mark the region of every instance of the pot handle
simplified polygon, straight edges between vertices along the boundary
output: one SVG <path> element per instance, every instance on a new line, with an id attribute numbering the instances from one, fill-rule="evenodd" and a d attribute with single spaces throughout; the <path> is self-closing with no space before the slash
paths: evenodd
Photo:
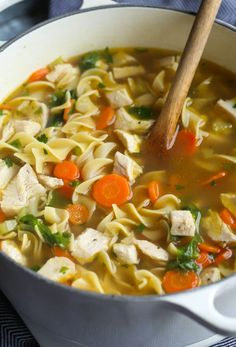
<path id="1" fill-rule="evenodd" d="M 82 10 L 90 8 L 93 8 L 105 6 L 113 6 L 117 4 L 115 1 L 111 0 L 96 0 L 96 5 L 94 0 L 83 0 L 83 1 L 82 5 L 80 9 Z"/>
<path id="2" fill-rule="evenodd" d="M 231 289 L 235 290 L 236 284 L 236 276 L 231 277 L 220 282 L 202 288 L 198 290 L 194 290 L 184 293 L 178 293 L 180 294 L 165 297 L 165 296 L 161 298 L 162 301 L 168 304 L 176 306 L 177 310 L 181 311 L 185 314 L 197 320 L 201 324 L 206 327 L 219 334 L 235 336 L 236 334 L 236 317 L 230 317 L 225 315 L 218 310 L 215 302 L 217 297 L 224 292 L 230 291 Z M 233 303 L 233 298 L 232 299 L 232 305 Z"/>

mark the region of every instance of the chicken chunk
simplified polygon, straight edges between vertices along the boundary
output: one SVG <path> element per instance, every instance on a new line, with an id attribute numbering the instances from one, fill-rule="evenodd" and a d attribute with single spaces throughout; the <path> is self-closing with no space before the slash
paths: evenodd
<path id="1" fill-rule="evenodd" d="M 202 219 L 202 227 L 205 231 L 208 237 L 214 241 L 217 242 L 223 242 L 232 244 L 236 244 L 236 236 L 232 231 L 230 227 L 223 222 L 218 213 L 213 211 L 209 211 L 209 215 L 206 217 Z"/>
<path id="2" fill-rule="evenodd" d="M 63 186 L 64 184 L 63 180 L 61 179 L 55 178 L 57 177 L 52 177 L 41 174 L 39 174 L 38 177 L 40 183 L 47 189 L 56 189 Z"/>
<path id="3" fill-rule="evenodd" d="M 23 253 L 21 251 L 15 241 L 9 240 L 3 240 L 1 243 L 1 251 L 11 258 L 16 262 L 24 266 L 27 266 L 27 259 Z"/>
<path id="4" fill-rule="evenodd" d="M 136 177 L 142 173 L 142 168 L 133 160 L 126 155 L 123 154 L 119 152 L 116 152 L 114 158 L 114 167 L 113 172 L 123 176 L 127 177 L 132 184 L 135 181 Z"/>
<path id="5" fill-rule="evenodd" d="M 35 173 L 29 164 L 25 164 L 19 171 L 15 178 L 11 181 L 3 192 L 3 198 L 1 203 L 1 207 L 4 213 L 8 216 L 12 216 L 17 215 L 22 208 L 28 206 L 30 198 L 37 196 L 44 196 L 46 193 L 46 189 L 39 183 Z"/>
<path id="6" fill-rule="evenodd" d="M 138 153 L 140 152 L 141 142 L 141 138 L 137 135 L 126 132 L 127 131 L 116 129 L 118 130 L 114 130 L 115 135 L 116 134 L 123 145 L 130 153 Z"/>
<path id="7" fill-rule="evenodd" d="M 64 64 L 60 64 L 56 65 L 54 69 L 49 73 L 46 75 L 47 80 L 56 84 L 57 88 L 65 90 L 66 89 L 70 90 L 71 88 L 76 86 L 76 84 L 78 77 L 78 69 L 72 66 L 71 64 L 66 63 Z"/>
<path id="8" fill-rule="evenodd" d="M 59 282 L 65 282 L 70 279 L 74 276 L 76 272 L 75 265 L 71 260 L 65 257 L 53 257 L 55 258 L 50 258 L 40 269 L 37 273 L 49 279 Z"/>
<path id="9" fill-rule="evenodd" d="M 170 231 L 171 235 L 178 236 L 190 236 L 190 237 L 194 236 L 195 232 L 195 223 L 192 215 L 190 211 L 181 210 L 177 210 L 175 211 L 171 211 L 170 215 L 171 221 L 172 226 Z"/>
<path id="10" fill-rule="evenodd" d="M 92 261 L 96 255 L 97 254 L 101 251 L 106 251 L 108 248 L 110 239 L 109 238 L 109 237 L 100 232 L 96 230 L 91 228 L 87 228 L 82 234 L 80 234 L 74 242 L 72 246 L 72 255 L 82 264 L 88 263 Z"/>
<path id="11" fill-rule="evenodd" d="M 227 100 L 225 101 L 221 99 L 217 101 L 217 107 L 224 112 L 234 121 L 236 121 L 236 108 L 234 106 L 236 102 L 236 98 L 232 100 Z"/>
<path id="12" fill-rule="evenodd" d="M 203 285 L 208 285 L 208 284 L 216 282 L 220 280 L 221 278 L 220 270 L 216 267 L 208 267 L 202 271 L 200 275 L 201 283 Z"/>
<path id="13" fill-rule="evenodd" d="M 133 245 L 128 245 L 120 243 L 117 243 L 113 245 L 113 251 L 115 254 L 118 260 L 121 264 L 125 264 L 129 265 L 134 264 L 138 264 L 139 262 L 137 251 L 135 246 Z"/>
<path id="14" fill-rule="evenodd" d="M 130 105 L 134 102 L 133 101 L 126 89 L 127 88 L 120 88 L 122 89 L 117 89 L 106 93 L 106 96 L 111 106 L 115 108 L 118 108 Z"/>
<path id="15" fill-rule="evenodd" d="M 160 262 L 167 262 L 169 259 L 169 255 L 167 251 L 166 251 L 162 248 L 148 241 L 144 240 L 137 240 L 136 239 L 135 244 L 143 254 L 155 261 Z"/>
<path id="16" fill-rule="evenodd" d="M 121 79 L 135 76 L 139 75 L 143 75 L 145 72 L 145 71 L 144 67 L 140 65 L 136 65 L 137 66 L 114 67 L 113 69 L 113 72 L 115 79 Z"/>
<path id="17" fill-rule="evenodd" d="M 18 132 L 23 132 L 34 137 L 37 133 L 38 134 L 41 129 L 41 125 L 37 122 L 32 121 L 28 120 L 15 120 L 14 123 L 15 131 Z"/>
<path id="18" fill-rule="evenodd" d="M 0 190 L 4 189 L 13 177 L 17 174 L 18 168 L 18 166 L 14 164 L 13 164 L 9 167 L 4 160 L 0 159 Z"/>
<path id="19" fill-rule="evenodd" d="M 137 119 L 129 114 L 124 108 L 121 108 L 117 110 L 116 117 L 115 126 L 114 124 L 115 129 L 119 129 L 129 131 L 131 131 L 137 134 L 146 134 L 147 132 L 154 122 L 154 120 L 141 120 Z"/>

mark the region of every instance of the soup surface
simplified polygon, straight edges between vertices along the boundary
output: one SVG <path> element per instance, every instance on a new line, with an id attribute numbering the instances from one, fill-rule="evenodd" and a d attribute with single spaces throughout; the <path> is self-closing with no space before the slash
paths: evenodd
<path id="1" fill-rule="evenodd" d="M 206 61 L 201 62 L 182 112 L 179 131 L 173 148 L 167 152 L 162 160 L 142 152 L 143 144 L 164 103 L 179 62 L 179 54 L 155 49 L 106 49 L 102 51 L 88 53 L 68 61 L 59 58 L 46 67 L 34 72 L 22 86 L 0 105 L 0 195 L 1 200 L 0 221 L 1 250 L 17 262 L 50 279 L 80 289 L 110 294 L 128 294 L 137 295 L 170 293 L 212 283 L 236 271 L 235 247 L 236 243 L 236 133 L 235 129 L 236 113 L 236 77 L 231 73 Z"/>

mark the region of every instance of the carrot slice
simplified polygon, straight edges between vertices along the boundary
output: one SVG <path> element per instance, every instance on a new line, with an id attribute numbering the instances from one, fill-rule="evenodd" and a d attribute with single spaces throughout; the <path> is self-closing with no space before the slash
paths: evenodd
<path id="1" fill-rule="evenodd" d="M 70 200 L 71 199 L 74 192 L 74 186 L 73 188 L 70 184 L 70 181 L 64 180 L 64 186 L 60 187 L 58 190 L 61 194 L 62 195 L 66 198 Z"/>
<path id="2" fill-rule="evenodd" d="M 38 70 L 37 70 L 31 74 L 31 75 L 28 80 L 28 82 L 32 82 L 40 80 L 44 78 L 50 71 L 48 68 L 42 68 Z"/>
<path id="3" fill-rule="evenodd" d="M 64 111 L 63 118 L 65 122 L 68 120 L 69 116 L 69 114 L 74 104 L 75 100 L 73 98 L 71 101 L 71 105 L 68 107 L 64 109 Z"/>
<path id="4" fill-rule="evenodd" d="M 0 106 L 0 110 L 10 110 L 8 111 L 14 110 L 14 107 L 10 105 L 6 104 L 1 104 Z"/>
<path id="5" fill-rule="evenodd" d="M 115 174 L 111 174 L 106 176 L 105 176 L 98 180 L 93 186 L 92 193 L 93 197 L 96 201 L 96 202 L 105 207 L 110 207 L 114 204 L 121 205 L 125 203 L 130 197 L 131 193 L 130 186 L 128 181 L 125 177 Z"/>
<path id="6" fill-rule="evenodd" d="M 225 208 L 225 209 L 222 210 L 219 215 L 220 215 L 220 216 L 224 223 L 225 223 L 231 227 L 231 228 L 235 228 L 236 226 L 236 221 L 234 217 L 230 212 L 229 210 Z"/>
<path id="7" fill-rule="evenodd" d="M 0 209 L 0 223 L 4 222 L 6 219 L 7 218 L 4 212 Z"/>
<path id="8" fill-rule="evenodd" d="M 155 181 L 153 181 L 149 183 L 148 188 L 148 194 L 150 199 L 152 203 L 155 203 L 157 200 L 159 196 L 159 186 L 157 182 Z"/>
<path id="9" fill-rule="evenodd" d="M 197 264 L 202 266 L 202 268 L 204 268 L 208 266 L 213 262 L 211 258 L 210 260 L 208 253 L 206 252 L 201 252 L 196 260 L 196 262 Z"/>
<path id="10" fill-rule="evenodd" d="M 222 178 L 226 176 L 226 172 L 224 171 L 218 173 L 217 174 L 212 176 L 208 179 L 202 182 L 201 184 L 202 186 L 214 183 L 217 180 Z"/>
<path id="11" fill-rule="evenodd" d="M 228 260 L 230 257 L 231 259 L 231 257 L 233 253 L 231 249 L 227 248 L 228 249 L 223 249 L 221 253 L 220 254 L 216 256 L 215 260 L 215 264 L 217 264 L 218 265 L 226 260 Z"/>
<path id="12" fill-rule="evenodd" d="M 75 262 L 75 260 L 70 254 L 68 251 L 61 248 L 57 246 L 54 246 L 53 248 L 53 252 L 54 256 L 59 257 L 65 257 L 69 259 L 74 262 Z"/>
<path id="13" fill-rule="evenodd" d="M 114 118 L 114 113 L 115 113 L 113 108 L 109 106 L 107 106 L 102 109 L 99 117 L 96 124 L 96 128 L 97 130 L 101 130 L 109 126 L 112 122 Z"/>
<path id="14" fill-rule="evenodd" d="M 89 213 L 88 209 L 85 205 L 79 204 L 70 204 L 69 206 L 68 204 L 67 210 L 69 213 L 69 220 L 71 224 L 76 225 L 81 225 L 87 222 L 87 221 L 89 217 Z"/>
<path id="15" fill-rule="evenodd" d="M 198 247 L 202 252 L 212 253 L 217 254 L 221 252 L 221 248 L 217 246 L 211 245 L 204 243 L 200 243 L 199 242 Z"/>
<path id="16" fill-rule="evenodd" d="M 80 173 L 79 174 L 79 169 L 75 163 L 71 161 L 63 161 L 63 162 L 56 164 L 56 166 L 54 168 L 54 176 L 65 180 L 74 180 L 79 177 Z"/>
<path id="17" fill-rule="evenodd" d="M 194 133 L 189 130 L 183 129 L 178 132 L 174 145 L 171 150 L 171 153 L 173 150 L 174 154 L 181 156 L 191 156 L 196 150 L 197 149 L 196 144 L 196 139 Z"/>
<path id="18" fill-rule="evenodd" d="M 176 270 L 170 270 L 172 271 L 167 271 L 163 279 L 163 287 L 167 294 L 168 293 L 172 293 L 197 287 L 199 284 L 199 279 L 198 275 L 194 272 L 192 271 L 184 272 Z"/>

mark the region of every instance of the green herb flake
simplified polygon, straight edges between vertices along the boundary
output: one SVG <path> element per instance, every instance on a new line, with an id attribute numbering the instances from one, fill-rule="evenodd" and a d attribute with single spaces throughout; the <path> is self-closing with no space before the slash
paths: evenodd
<path id="1" fill-rule="evenodd" d="M 74 90 L 70 90 L 71 99 L 77 99 L 77 93 L 76 89 L 72 89 Z"/>
<path id="2" fill-rule="evenodd" d="M 30 268 L 30 269 L 35 272 L 37 272 L 40 268 L 40 266 L 39 265 L 35 265 Z"/>
<path id="3" fill-rule="evenodd" d="M 52 115 L 50 116 L 47 124 L 47 127 L 58 127 L 62 126 L 64 121 L 63 117 L 63 113 L 55 115 Z"/>
<path id="4" fill-rule="evenodd" d="M 69 246 L 70 242 L 71 234 L 67 232 L 59 233 L 60 232 L 54 233 L 52 233 L 50 229 L 47 225 L 43 223 L 43 221 L 30 214 L 29 214 L 20 218 L 19 222 L 31 227 L 35 232 L 40 232 L 43 237 L 45 241 L 48 245 L 52 246 L 56 245 L 62 248 L 66 248 Z"/>
<path id="5" fill-rule="evenodd" d="M 100 54 L 97 52 L 90 52 L 86 54 L 80 59 L 79 66 L 82 71 L 89 70 L 87 69 L 95 68 L 96 66 L 96 64 L 101 58 Z"/>
<path id="6" fill-rule="evenodd" d="M 74 187 L 78 187 L 76 186 L 80 185 L 81 182 L 78 180 L 73 180 L 75 181 L 71 181 L 69 184 L 69 186 Z"/>
<path id="7" fill-rule="evenodd" d="M 38 136 L 37 139 L 38 141 L 46 144 L 48 141 L 48 137 L 44 134 L 42 134 Z"/>
<path id="8" fill-rule="evenodd" d="M 132 115 L 136 117 L 138 119 L 143 120 L 147 120 L 152 119 L 154 115 L 153 114 L 153 110 L 152 112 L 151 108 L 144 106 L 132 106 L 128 108 L 128 112 Z"/>
<path id="9" fill-rule="evenodd" d="M 105 84 L 104 84 L 100 82 L 99 84 L 98 82 L 98 87 L 99 89 L 103 89 L 106 88 Z"/>
<path id="10" fill-rule="evenodd" d="M 199 255 L 198 245 L 201 240 L 200 234 L 196 234 L 188 244 L 177 249 L 177 255 L 176 260 L 173 260 L 168 263 L 167 266 L 168 269 L 176 269 L 187 271 L 189 270 L 197 272 L 199 270 L 199 266 L 197 265 L 195 260 L 196 260 Z"/>
<path id="11" fill-rule="evenodd" d="M 113 62 L 113 57 L 111 53 L 110 52 L 109 47 L 106 47 L 102 55 L 104 59 L 108 64 L 112 64 Z"/>
<path id="12" fill-rule="evenodd" d="M 135 232 L 143 232 L 145 229 L 145 225 L 141 223 L 142 224 L 140 224 L 135 228 Z"/>
<path id="13" fill-rule="evenodd" d="M 22 145 L 19 139 L 17 139 L 9 143 L 10 145 L 16 148 L 21 149 L 22 147 Z"/>
<path id="14" fill-rule="evenodd" d="M 46 156 L 48 153 L 48 152 L 44 147 L 43 151 Z"/>
<path id="15" fill-rule="evenodd" d="M 3 159 L 7 167 L 9 168 L 13 166 L 13 159 L 12 161 L 11 157 L 8 156 L 4 158 Z"/>
<path id="16" fill-rule="evenodd" d="M 4 115 L 3 114 L 3 110 L 0 110 L 0 116 Z"/>
<path id="17" fill-rule="evenodd" d="M 216 181 L 214 180 L 210 182 L 210 185 L 214 187 L 215 185 L 216 187 Z"/>
<path id="18" fill-rule="evenodd" d="M 236 102 L 233 106 L 233 108 L 236 108 Z"/>
<path id="19" fill-rule="evenodd" d="M 59 272 L 63 274 L 67 274 L 65 273 L 70 269 L 68 267 L 64 266 L 62 266 Z"/>
<path id="20" fill-rule="evenodd" d="M 175 187 L 176 190 L 181 190 L 185 189 L 185 186 L 178 184 L 176 184 Z"/>
<path id="21" fill-rule="evenodd" d="M 62 105 L 65 101 L 65 97 L 66 91 L 56 91 L 55 93 L 50 96 L 49 101 L 49 106 L 52 107 L 56 107 Z"/>

